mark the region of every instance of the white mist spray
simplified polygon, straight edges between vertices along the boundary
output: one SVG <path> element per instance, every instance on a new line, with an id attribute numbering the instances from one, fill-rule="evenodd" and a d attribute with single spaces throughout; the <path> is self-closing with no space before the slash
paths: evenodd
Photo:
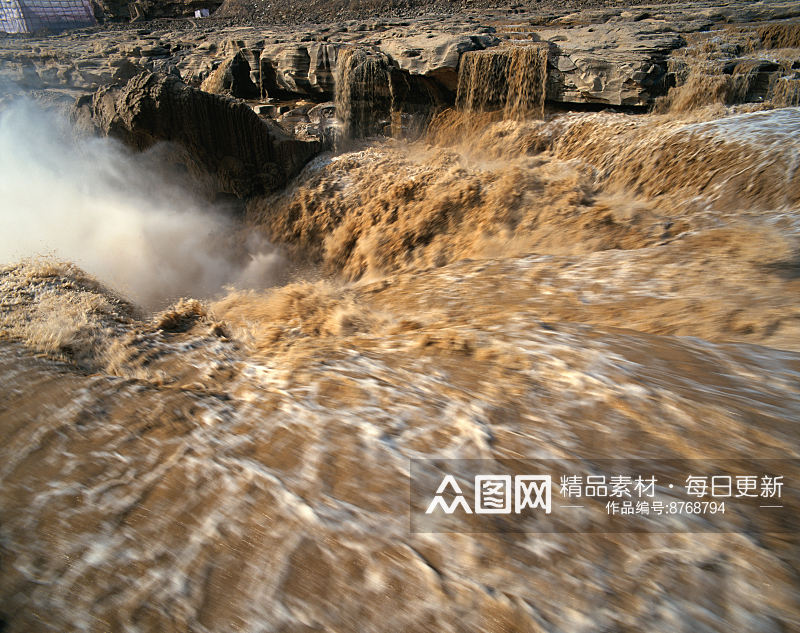
<path id="1" fill-rule="evenodd" d="M 156 308 L 179 296 L 210 296 L 226 285 L 261 288 L 274 284 L 283 265 L 280 257 L 266 241 L 253 237 L 234 245 L 231 238 L 236 230 L 234 223 L 179 183 L 157 159 L 153 152 L 136 155 L 111 139 L 77 136 L 65 119 L 28 101 L 18 102 L 0 113 L 0 263 L 10 263 L 26 256 L 51 255 L 73 262 L 146 307 Z"/>

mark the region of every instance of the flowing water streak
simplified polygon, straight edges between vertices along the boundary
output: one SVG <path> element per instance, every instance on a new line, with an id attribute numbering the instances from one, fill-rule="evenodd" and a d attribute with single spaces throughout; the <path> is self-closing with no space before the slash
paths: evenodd
<path id="1" fill-rule="evenodd" d="M 475 112 L 502 110 L 504 118 L 518 120 L 526 118 L 543 116 L 546 91 L 548 48 L 542 46 L 518 46 L 465 53 L 461 62 L 456 103 L 458 109 Z"/>
<path id="2" fill-rule="evenodd" d="M 335 81 L 335 100 L 337 117 L 341 125 L 340 139 L 362 138 L 382 133 L 387 121 L 391 119 L 392 100 L 389 76 L 390 68 L 388 60 L 382 55 L 359 48 L 350 48 L 341 52 L 338 60 Z"/>
<path id="3" fill-rule="evenodd" d="M 784 77 L 777 80 L 771 88 L 771 100 L 774 105 L 779 107 L 794 106 L 800 105 L 800 78 L 792 78 Z"/>

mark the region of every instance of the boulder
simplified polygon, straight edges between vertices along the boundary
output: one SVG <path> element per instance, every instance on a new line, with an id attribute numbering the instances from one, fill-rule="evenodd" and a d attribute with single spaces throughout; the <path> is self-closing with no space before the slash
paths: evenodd
<path id="1" fill-rule="evenodd" d="M 265 116 L 275 118 L 279 113 L 278 106 L 273 104 L 262 104 L 254 106 L 254 111 L 260 116 Z"/>
<path id="2" fill-rule="evenodd" d="M 501 40 L 493 35 L 455 35 L 443 33 L 431 36 L 427 35 L 417 35 L 390 38 L 381 42 L 379 49 L 391 58 L 399 68 L 406 71 L 411 75 L 418 75 L 434 79 L 444 88 L 455 94 L 457 86 L 459 62 L 462 54 L 469 51 L 478 50 L 497 45 Z"/>
<path id="3" fill-rule="evenodd" d="M 589 103 L 620 106 L 649 106 L 655 97 L 665 94 L 669 87 L 667 80 L 667 58 L 672 51 L 684 45 L 684 40 L 678 35 L 643 21 L 620 24 L 614 23 L 564 29 L 541 29 L 536 32 L 537 39 L 550 43 L 547 95 L 548 100 L 566 103 Z"/>
<path id="4" fill-rule="evenodd" d="M 175 160 L 186 166 L 193 175 L 201 179 L 215 192 L 225 192 L 244 198 L 280 189 L 322 148 L 319 143 L 294 139 L 270 122 L 261 118 L 245 103 L 186 86 L 176 77 L 143 72 L 132 79 L 124 87 L 109 86 L 78 100 L 74 110 L 74 118 L 89 122 L 103 133 L 117 138 L 137 150 L 144 150 L 162 141 L 169 143 Z"/>
<path id="5" fill-rule="evenodd" d="M 240 51 L 220 65 L 201 85 L 201 89 L 212 94 L 222 94 L 244 99 L 254 99 L 259 97 L 260 93 L 259 87 L 251 80 L 251 68 L 244 54 Z"/>
<path id="6" fill-rule="evenodd" d="M 308 110 L 308 118 L 314 123 L 321 123 L 335 120 L 336 111 L 334 102 L 326 102 L 324 103 L 318 104 Z"/>

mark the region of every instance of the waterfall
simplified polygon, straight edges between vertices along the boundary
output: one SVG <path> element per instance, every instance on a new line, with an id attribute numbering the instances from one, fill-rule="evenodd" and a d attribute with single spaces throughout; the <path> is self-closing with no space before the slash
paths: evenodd
<path id="1" fill-rule="evenodd" d="M 543 116 L 546 90 L 548 49 L 544 46 L 528 45 L 467 52 L 461 57 L 456 103 L 458 110 L 473 112 L 502 111 L 505 119 L 520 119 Z"/>
<path id="2" fill-rule="evenodd" d="M 392 109 L 392 98 L 390 80 L 391 66 L 388 58 L 384 55 L 359 48 L 350 48 L 339 52 L 335 80 L 335 101 L 337 117 L 340 123 L 340 139 L 362 138 L 382 133 L 391 119 Z"/>
<path id="3" fill-rule="evenodd" d="M 339 52 L 335 77 L 335 95 L 336 115 L 339 122 L 338 144 L 354 139 L 383 134 L 401 136 L 410 119 L 416 117 L 423 130 L 432 115 L 445 105 L 440 95 L 422 78 L 413 77 L 393 67 L 391 60 L 382 53 L 354 46 Z M 502 112 L 503 118 L 520 119 L 543 116 L 546 86 L 548 50 L 545 46 L 529 45 L 468 52 L 461 57 L 456 103 L 458 109 L 464 112 Z"/>
<path id="4" fill-rule="evenodd" d="M 774 107 L 784 107 L 800 105 L 800 79 L 788 77 L 781 77 L 771 86 L 770 93 L 770 99 Z"/>

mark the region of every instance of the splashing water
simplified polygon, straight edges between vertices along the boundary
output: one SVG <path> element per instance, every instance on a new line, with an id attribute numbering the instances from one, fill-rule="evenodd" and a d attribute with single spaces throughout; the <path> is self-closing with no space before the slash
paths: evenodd
<path id="1" fill-rule="evenodd" d="M 264 239 L 239 237 L 235 222 L 210 204 L 190 192 L 190 183 L 158 161 L 157 151 L 135 156 L 109 139 L 78 136 L 57 114 L 39 109 L 34 103 L 21 102 L 0 114 L 0 192 L 3 233 L 0 237 L 0 262 L 7 263 L 25 257 L 48 254 L 74 262 L 147 307 L 156 307 L 185 294 L 208 297 L 226 285 L 244 282 L 250 287 L 266 287 L 274 283 L 281 271 L 280 257 Z"/>
<path id="2" fill-rule="evenodd" d="M 408 531 L 408 464 L 414 458 L 516 459 L 521 456 L 583 461 L 623 457 L 782 457 L 798 455 L 800 332 L 797 186 L 798 110 L 790 109 L 720 118 L 592 113 L 518 122 L 493 113 L 455 112 L 450 130 L 468 119 L 474 133 L 442 144 L 383 142 L 314 161 L 288 190 L 247 204 L 252 267 L 272 256 L 255 235 L 280 244 L 293 264 L 323 267 L 330 276 L 263 291 L 237 290 L 210 302 L 183 300 L 151 318 L 74 266 L 33 260 L 0 269 L 0 375 L 5 397 L 0 407 L 0 618 L 11 631 L 73 630 L 100 631 L 406 631 L 790 630 L 798 620 L 797 534 L 773 535 L 752 527 L 729 534 L 419 534 Z M 11 223 L 17 216 L 3 208 L 4 223 L 24 254 L 52 247 L 102 276 L 152 288 L 153 262 L 174 270 L 177 293 L 192 293 L 193 271 L 212 286 L 227 277 L 265 279 L 213 239 L 237 228 L 157 174 L 109 143 L 60 137 L 51 128 L 2 144 L 6 173 L 41 185 L 32 193 L 6 174 L 2 181 L 35 245 Z M 384 99 L 381 63 L 353 53 L 340 72 L 365 84 L 377 103 Z M 369 131 L 364 102 L 340 94 L 354 130 Z M 523 109 L 538 108 L 541 76 L 518 92 Z M 22 118 L 3 119 L 4 138 L 13 138 Z"/>

